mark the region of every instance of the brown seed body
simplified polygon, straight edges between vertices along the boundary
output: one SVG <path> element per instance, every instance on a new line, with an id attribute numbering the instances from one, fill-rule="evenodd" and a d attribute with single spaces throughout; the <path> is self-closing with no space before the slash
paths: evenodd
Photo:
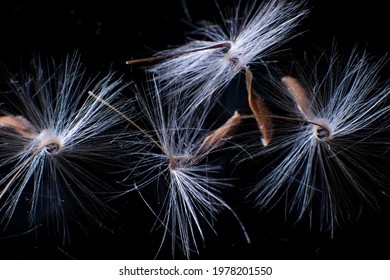
<path id="1" fill-rule="evenodd" d="M 14 129 L 17 133 L 26 138 L 32 139 L 36 136 L 34 132 L 32 130 L 32 125 L 24 118 L 20 116 L 15 116 L 8 115 L 4 116 L 0 116 L 0 127 L 6 127 Z"/>
<path id="2" fill-rule="evenodd" d="M 250 108 L 252 111 L 258 124 L 260 130 L 262 134 L 262 139 L 261 139 L 263 146 L 267 146 L 270 144 L 272 137 L 272 125 L 271 114 L 266 105 L 263 99 L 259 96 L 255 94 L 252 88 L 252 81 L 253 77 L 252 73 L 248 67 L 246 67 L 246 83 L 248 95 L 248 100 Z"/>
<path id="3" fill-rule="evenodd" d="M 217 129 L 212 133 L 206 137 L 202 144 L 199 148 L 196 153 L 196 155 L 199 155 L 203 153 L 219 147 L 221 146 L 234 135 L 237 129 L 237 128 L 241 121 L 241 117 L 239 113 L 236 111 L 233 116 L 228 119 L 222 126 Z"/>
<path id="4" fill-rule="evenodd" d="M 286 86 L 288 90 L 288 91 L 294 100 L 297 106 L 299 111 L 308 119 L 312 116 L 310 108 L 310 101 L 309 96 L 307 92 L 298 80 L 290 76 L 286 76 L 281 79 L 282 81 Z"/>

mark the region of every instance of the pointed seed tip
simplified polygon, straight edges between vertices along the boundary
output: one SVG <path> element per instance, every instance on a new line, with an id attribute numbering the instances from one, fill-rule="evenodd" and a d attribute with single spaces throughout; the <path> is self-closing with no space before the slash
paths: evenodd
<path id="1" fill-rule="evenodd" d="M 263 146 L 266 147 L 268 146 L 270 142 L 268 138 L 267 140 L 263 137 L 262 136 L 261 141 Z"/>

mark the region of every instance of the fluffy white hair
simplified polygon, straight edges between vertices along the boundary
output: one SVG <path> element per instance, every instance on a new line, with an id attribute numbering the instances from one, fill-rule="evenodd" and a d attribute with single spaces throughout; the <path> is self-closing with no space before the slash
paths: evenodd
<path id="1" fill-rule="evenodd" d="M 328 67 L 322 75 L 316 67 L 309 75 L 296 77 L 287 76 L 283 78 L 284 88 L 282 95 L 277 96 L 276 107 L 285 111 L 288 118 L 278 121 L 275 117 L 274 138 L 270 146 L 258 153 L 263 156 L 273 151 L 279 155 L 278 160 L 270 163 L 271 170 L 255 187 L 254 192 L 257 196 L 257 204 L 263 207 L 270 207 L 283 197 L 287 200 L 287 212 L 298 212 L 298 220 L 307 212 L 311 218 L 315 211 L 321 227 L 326 226 L 333 232 L 334 226 L 338 224 L 341 218 L 347 219 L 359 216 L 365 205 L 377 206 L 375 194 L 379 194 L 386 171 L 379 167 L 385 162 L 382 149 L 388 139 L 384 138 L 384 131 L 388 132 L 390 108 L 388 101 L 390 88 L 380 83 L 378 72 L 384 63 L 383 59 L 378 61 L 368 58 L 366 54 L 360 55 L 354 51 L 344 65 L 340 56 L 334 49 L 328 61 Z"/>
<path id="2" fill-rule="evenodd" d="M 113 143 L 119 132 L 115 128 L 123 119 L 98 101 L 86 93 L 90 90 L 112 102 L 116 99 L 125 85 L 120 79 L 116 79 L 112 73 L 99 80 L 86 77 L 78 55 L 76 54 L 67 58 L 63 65 L 50 64 L 44 65 L 37 59 L 33 65 L 34 73 L 10 78 L 10 91 L 1 93 L 1 97 L 4 102 L 1 106 L 0 127 L 0 168 L 10 171 L 0 178 L 0 207 L 2 214 L 1 222 L 8 223 L 22 199 L 28 198 L 30 207 L 28 214 L 30 223 L 34 225 L 38 213 L 45 216 L 46 222 L 60 232 L 67 233 L 67 219 L 71 218 L 79 220 L 82 216 L 92 221 L 100 223 L 103 216 L 107 214 L 108 208 L 97 193 L 107 192 L 108 188 L 88 166 L 96 168 L 115 157 L 118 147 Z"/>
<path id="3" fill-rule="evenodd" d="M 227 178 L 218 178 L 219 166 L 207 157 L 212 153 L 223 149 L 222 145 L 230 139 L 230 129 L 234 130 L 239 120 L 237 113 L 219 129 L 212 131 L 205 128 L 205 121 L 210 108 L 206 103 L 191 111 L 191 114 L 186 113 L 188 104 L 180 98 L 174 98 L 167 102 L 167 95 L 154 83 L 146 93 L 138 92 L 136 98 L 142 113 L 137 123 L 125 116 L 133 125 L 134 131 L 129 134 L 128 153 L 131 163 L 129 181 L 133 186 L 130 191 L 137 190 L 164 230 L 161 247 L 169 234 L 171 237 L 172 253 L 175 254 L 177 243 L 186 257 L 190 257 L 191 252 L 198 252 L 198 238 L 204 241 L 203 224 L 208 225 L 213 230 L 217 213 L 223 210 L 227 210 L 231 212 L 241 226 L 248 241 L 250 241 L 243 226 L 234 212 L 221 197 L 223 190 L 230 185 Z M 143 190 L 151 185 L 158 187 L 161 204 L 159 211 L 143 194 Z M 138 124 L 143 120 L 143 125 Z"/>
<path id="4" fill-rule="evenodd" d="M 151 67 L 150 71 L 156 76 L 156 80 L 164 87 L 168 87 L 171 95 L 180 95 L 195 107 L 207 99 L 218 96 L 219 92 L 242 70 L 248 65 L 258 62 L 263 62 L 269 54 L 284 43 L 294 37 L 292 31 L 307 13 L 304 7 L 304 1 L 288 2 L 284 0 L 270 0 L 259 4 L 255 1 L 252 5 L 244 7 L 240 4 L 231 15 L 224 18 L 221 25 L 206 23 L 197 30 L 201 40 L 192 40 L 180 47 L 158 53 L 157 56 L 168 57 L 161 62 Z"/>

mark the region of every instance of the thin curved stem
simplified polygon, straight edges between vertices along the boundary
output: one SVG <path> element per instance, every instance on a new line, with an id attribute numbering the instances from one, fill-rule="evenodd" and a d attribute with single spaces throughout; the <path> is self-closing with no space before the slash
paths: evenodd
<path id="1" fill-rule="evenodd" d="M 197 52 L 214 49 L 225 48 L 230 49 L 232 44 L 228 42 L 224 42 L 207 47 L 201 48 L 185 51 L 168 54 L 159 56 L 147 57 L 149 58 L 134 59 L 126 61 L 127 66 L 128 65 L 141 63 L 157 61 L 158 60 L 164 60 L 169 58 L 178 56 L 191 53 Z"/>
<path id="2" fill-rule="evenodd" d="M 300 122 L 315 125 L 327 130 L 327 128 L 323 125 L 316 122 L 311 121 L 306 119 L 302 119 L 290 117 L 281 116 L 277 115 L 272 115 L 260 115 L 263 117 L 268 117 L 272 119 L 278 119 L 283 120 Z M 240 118 L 243 119 L 256 119 L 259 115 L 252 114 L 250 115 L 241 115 Z"/>
<path id="3" fill-rule="evenodd" d="M 176 158 L 166 149 L 152 137 L 149 133 L 127 116 L 114 106 L 112 105 L 108 102 L 96 95 L 91 91 L 89 91 L 88 94 L 109 108 L 113 111 L 118 114 L 138 130 L 153 144 L 161 150 L 168 158 L 170 162 L 172 162 L 176 163 Z"/>

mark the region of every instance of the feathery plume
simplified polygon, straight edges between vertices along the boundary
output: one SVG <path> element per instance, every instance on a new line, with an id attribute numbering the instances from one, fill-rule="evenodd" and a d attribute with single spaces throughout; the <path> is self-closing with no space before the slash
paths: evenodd
<path id="1" fill-rule="evenodd" d="M 219 128 L 211 132 L 204 128 L 206 118 L 210 108 L 205 104 L 192 111 L 193 115 L 183 114 L 188 106 L 179 98 L 174 98 L 167 102 L 167 98 L 155 82 L 146 95 L 137 94 L 136 98 L 143 113 L 138 123 L 102 100 L 106 104 L 126 119 L 133 125 L 134 131 L 130 133 L 130 139 L 128 144 L 129 154 L 134 165 L 130 167 L 131 177 L 135 180 L 134 187 L 130 191 L 138 190 L 142 198 L 157 218 L 164 229 L 161 247 L 170 233 L 172 242 L 172 254 L 175 254 L 177 243 L 186 257 L 190 257 L 192 251 L 198 252 L 197 238 L 204 239 L 203 222 L 213 228 L 213 223 L 216 219 L 216 214 L 224 209 L 230 211 L 240 224 L 248 241 L 248 237 L 243 226 L 234 212 L 220 196 L 223 189 L 230 186 L 227 180 L 216 177 L 219 167 L 212 161 L 207 159 L 212 152 L 220 151 L 223 144 L 231 138 L 236 127 L 240 121 L 238 112 Z M 157 185 L 163 195 L 161 209 L 157 211 L 142 193 L 142 189 L 147 188 L 150 184 Z M 143 125 L 137 124 L 143 120 Z"/>
<path id="2" fill-rule="evenodd" d="M 278 106 L 288 114 L 279 129 L 275 128 L 273 144 L 259 153 L 263 155 L 272 151 L 279 153 L 279 159 L 273 163 L 274 169 L 260 181 L 255 190 L 258 205 L 265 207 L 272 205 L 284 196 L 288 202 L 286 206 L 289 212 L 297 210 L 299 220 L 307 212 L 311 218 L 315 211 L 319 217 L 321 227 L 326 224 L 333 233 L 334 226 L 339 223 L 339 219 L 353 216 L 358 217 L 364 205 L 376 206 L 375 194 L 379 192 L 380 182 L 385 177 L 378 165 L 383 159 L 377 144 L 386 142 L 381 133 L 389 128 L 389 118 L 390 108 L 388 104 L 389 88 L 380 84 L 377 73 L 383 65 L 383 59 L 375 63 L 365 55 L 360 56 L 354 51 L 343 68 L 336 52 L 332 52 L 329 67 L 323 76 L 315 76 L 308 81 L 288 76 L 282 78 L 285 89 L 278 101 Z M 316 212 L 313 205 L 320 206 Z M 318 68 L 312 73 L 319 73 Z"/>
<path id="3" fill-rule="evenodd" d="M 203 40 L 191 40 L 186 44 L 180 47 L 158 53 L 152 60 L 162 59 L 162 62 L 151 67 L 150 71 L 155 75 L 158 82 L 164 87 L 168 87 L 171 94 L 183 94 L 182 98 L 189 98 L 188 93 L 191 97 L 191 103 L 196 107 L 205 100 L 215 96 L 240 72 L 248 65 L 264 60 L 278 47 L 295 36 L 291 32 L 308 12 L 304 8 L 304 1 L 290 2 L 283 0 L 270 0 L 263 3 L 256 9 L 256 3 L 246 7 L 242 12 L 240 5 L 230 17 L 223 18 L 223 25 L 207 23 L 196 31 Z M 141 62 L 146 60 L 129 60 L 128 64 Z M 195 97 L 190 93 L 196 93 Z"/>
<path id="4" fill-rule="evenodd" d="M 10 85 L 11 91 L 1 93 L 1 98 L 5 101 L 0 107 L 0 167 L 10 172 L 0 178 L 0 196 L 1 222 L 8 224 L 21 200 L 27 197 L 29 201 L 28 217 L 30 224 L 38 223 L 40 218 L 46 219 L 47 224 L 59 232 L 67 233 L 67 220 L 74 218 L 78 220 L 83 217 L 99 223 L 109 209 L 96 193 L 107 191 L 108 187 L 94 175 L 95 171 L 89 170 L 88 165 L 98 169 L 104 162 L 110 162 L 117 150 L 114 139 L 119 131 L 116 127 L 123 120 L 108 108 L 86 94 L 89 89 L 113 103 L 125 85 L 111 74 L 100 80 L 87 78 L 77 55 L 68 57 L 64 65 L 58 66 L 54 65 L 44 66 L 37 60 L 34 64 L 34 72 L 20 79 L 12 78 Z"/>

